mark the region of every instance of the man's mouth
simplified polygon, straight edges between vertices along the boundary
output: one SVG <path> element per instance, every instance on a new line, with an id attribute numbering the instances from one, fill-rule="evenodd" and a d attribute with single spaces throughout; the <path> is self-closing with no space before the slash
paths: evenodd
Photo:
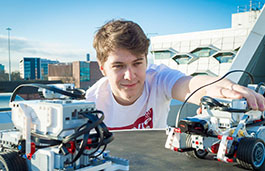
<path id="1" fill-rule="evenodd" d="M 136 83 L 130 83 L 128 84 L 121 84 L 121 86 L 131 88 L 136 86 L 138 84 Z"/>

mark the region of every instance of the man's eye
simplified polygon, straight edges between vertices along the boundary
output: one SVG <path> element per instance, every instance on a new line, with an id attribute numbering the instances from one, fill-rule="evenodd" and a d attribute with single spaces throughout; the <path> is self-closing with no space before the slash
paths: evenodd
<path id="1" fill-rule="evenodd" d="M 133 64 L 136 66 L 141 65 L 143 63 L 141 62 L 137 62 Z"/>
<path id="2" fill-rule="evenodd" d="M 113 68 L 122 68 L 124 66 L 122 65 L 114 65 Z"/>

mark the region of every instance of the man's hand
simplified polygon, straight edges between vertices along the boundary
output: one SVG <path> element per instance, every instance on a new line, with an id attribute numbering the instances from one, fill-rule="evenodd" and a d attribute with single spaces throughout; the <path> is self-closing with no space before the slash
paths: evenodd
<path id="1" fill-rule="evenodd" d="M 265 111 L 265 100 L 264 96 L 246 87 L 236 84 L 231 81 L 227 79 L 223 79 L 211 85 L 210 85 L 203 88 L 194 94 L 188 101 L 188 102 L 200 105 L 200 99 L 204 96 L 209 96 L 215 98 L 220 98 L 237 99 L 246 98 L 248 104 L 251 109 L 256 110 Z M 201 76 L 197 76 L 193 77 L 187 76 L 181 78 L 177 81 L 173 87 L 172 92 L 172 96 L 173 98 L 178 100 L 183 101 L 193 92 L 199 88 L 203 86 L 213 82 L 219 79 L 219 77 L 214 77 L 202 75 Z"/>
<path id="2" fill-rule="evenodd" d="M 243 86 L 233 83 L 232 82 L 228 80 L 224 80 L 224 82 L 215 86 L 213 85 L 205 88 L 206 94 L 208 96 L 220 98 L 239 99 L 244 98 L 242 97 L 246 98 L 248 105 L 248 106 L 254 110 L 258 110 L 263 111 L 265 110 L 265 100 L 264 96 L 258 93 L 253 90 Z"/>

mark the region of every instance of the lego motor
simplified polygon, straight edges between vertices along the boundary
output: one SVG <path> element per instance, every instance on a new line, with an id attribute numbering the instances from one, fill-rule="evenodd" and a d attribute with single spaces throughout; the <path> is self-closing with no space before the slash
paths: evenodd
<path id="1" fill-rule="evenodd" d="M 191 133 L 192 135 L 192 133 L 200 135 L 207 135 L 208 129 L 208 125 L 209 125 L 207 120 L 199 118 L 183 118 L 185 119 L 181 119 L 178 126 L 179 126 L 181 132 L 187 133 Z"/>

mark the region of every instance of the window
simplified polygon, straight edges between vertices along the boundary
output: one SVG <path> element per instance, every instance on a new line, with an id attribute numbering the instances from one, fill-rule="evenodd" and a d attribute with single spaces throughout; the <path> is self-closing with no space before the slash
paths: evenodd
<path id="1" fill-rule="evenodd" d="M 186 64 L 191 60 L 189 59 L 193 58 L 187 55 L 178 55 L 174 57 L 173 60 L 179 64 Z"/>
<path id="2" fill-rule="evenodd" d="M 191 53 L 197 57 L 208 57 L 212 55 L 217 52 L 217 51 L 208 47 L 204 47 L 206 48 L 198 48 L 191 52 Z"/>
<path id="3" fill-rule="evenodd" d="M 89 63 L 84 62 L 80 62 L 80 81 L 90 81 L 90 67 Z"/>
<path id="4" fill-rule="evenodd" d="M 170 59 L 174 54 L 174 53 L 168 50 L 164 50 L 166 51 L 155 51 L 153 52 L 154 54 L 155 59 Z"/>
<path id="5" fill-rule="evenodd" d="M 235 55 L 234 53 L 230 52 L 221 52 L 223 53 L 219 53 L 215 55 L 214 54 L 214 58 L 215 58 L 221 63 L 232 63 L 233 59 Z"/>
<path id="6" fill-rule="evenodd" d="M 238 48 L 234 49 L 235 52 L 238 52 L 240 48 L 239 46 Z"/>

